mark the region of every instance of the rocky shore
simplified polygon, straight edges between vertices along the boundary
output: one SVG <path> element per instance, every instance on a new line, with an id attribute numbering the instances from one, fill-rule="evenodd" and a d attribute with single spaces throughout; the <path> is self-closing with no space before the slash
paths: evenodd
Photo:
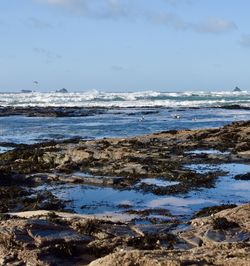
<path id="1" fill-rule="evenodd" d="M 41 212 L 27 212 L 1 216 L 0 243 L 0 265 L 89 265 L 123 265 L 127 266 L 132 265 L 202 265 L 249 265 L 250 257 L 250 204 L 222 211 L 204 218 L 193 219 L 184 229 L 171 230 L 171 226 L 158 226 L 155 231 L 150 234 L 144 232 L 143 228 L 126 223 L 107 220 L 101 220 L 85 216 L 62 213 L 39 211 Z"/>
<path id="2" fill-rule="evenodd" d="M 92 185 L 100 187 L 111 187 L 118 190 L 133 189 L 146 193 L 150 192 L 156 195 L 170 195 L 183 194 L 203 188 L 212 188 L 221 174 L 219 171 L 202 173 L 194 171 L 184 166 L 193 164 L 250 163 L 250 121 L 246 122 L 237 122 L 219 129 L 211 129 L 170 131 L 138 137 L 125 138 L 111 138 L 84 141 L 79 139 L 30 145 L 19 145 L 13 150 L 0 154 L 0 253 L 1 265 L 88 265 L 152 265 L 250 265 L 250 241 L 250 204 L 237 207 L 233 205 L 216 206 L 202 210 L 191 221 L 182 221 L 175 217 L 166 209 L 151 209 L 139 210 L 128 208 L 127 214 L 142 217 L 146 217 L 153 213 L 169 216 L 173 216 L 168 222 L 153 222 L 149 225 L 132 223 L 120 217 L 99 217 L 73 213 L 66 202 L 47 190 L 37 190 L 36 187 L 45 185 L 74 184 Z M 172 186 L 160 186 L 142 181 L 149 179 L 156 179 L 160 177 L 162 181 L 175 182 Z M 235 180 L 249 180 L 249 173 L 235 176 Z M 125 209 L 129 206 L 120 206 Z"/>
<path id="3" fill-rule="evenodd" d="M 72 117 L 87 116 L 101 114 L 106 112 L 108 110 L 105 108 L 95 108 L 67 107 L 36 107 L 38 106 L 32 107 L 33 106 L 27 107 L 22 107 L 0 106 L 0 117 L 5 116 L 21 116 L 19 115 L 30 117 Z"/>
<path id="4" fill-rule="evenodd" d="M 7 116 L 15 116 L 38 117 L 77 117 L 92 116 L 100 114 L 104 114 L 113 109 L 111 107 L 74 107 L 76 106 L 68 107 L 63 107 L 49 106 L 45 107 L 33 106 L 0 106 L 0 117 Z M 212 108 L 217 109 L 241 110 L 249 110 L 250 107 L 242 105 L 234 104 L 233 105 L 217 106 Z M 140 107 L 145 110 L 139 112 L 142 116 L 154 113 L 158 113 L 160 109 L 176 110 L 173 108 L 169 108 L 158 106 L 160 107 L 153 107 L 157 110 L 152 111 L 146 110 L 150 107 Z M 185 107 L 177 109 L 180 112 L 190 109 L 190 110 L 194 109 L 196 110 L 201 109 L 198 107 Z M 130 107 L 119 107 L 121 108 L 116 107 L 115 110 L 134 110 Z M 128 112 L 128 115 L 136 115 L 132 112 Z M 206 108 L 209 109 L 209 107 Z"/>

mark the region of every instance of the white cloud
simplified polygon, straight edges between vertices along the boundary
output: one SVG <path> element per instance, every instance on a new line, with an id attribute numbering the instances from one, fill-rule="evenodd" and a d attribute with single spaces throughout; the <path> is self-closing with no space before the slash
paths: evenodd
<path id="1" fill-rule="evenodd" d="M 46 4 L 52 6 L 65 9 L 78 15 L 99 19 L 115 19 L 130 16 L 132 12 L 128 11 L 128 5 L 120 0 L 97 0 L 99 1 L 93 0 L 32 0 L 38 3 Z"/>
<path id="2" fill-rule="evenodd" d="M 215 34 L 222 33 L 234 30 L 238 29 L 237 28 L 236 24 L 232 21 L 221 18 L 217 18 L 213 17 L 206 20 L 202 22 L 196 22 L 186 21 L 173 14 L 164 13 L 158 14 L 154 13 L 156 14 L 149 13 L 147 16 L 149 21 L 153 23 L 161 24 L 164 25 L 169 26 L 176 30 L 183 30 L 181 31 L 189 30 L 200 33 L 210 33 Z"/>
<path id="3" fill-rule="evenodd" d="M 65 8 L 76 11 L 79 14 L 89 18 L 102 19 L 113 19 L 130 18 L 145 21 L 149 23 L 165 25 L 172 28 L 176 30 L 188 30 L 193 31 L 199 33 L 206 33 L 217 34 L 231 31 L 237 29 L 236 24 L 232 21 L 223 18 L 217 17 L 211 17 L 205 21 L 197 22 L 187 21 L 179 17 L 175 14 L 169 13 L 165 11 L 161 12 L 153 11 L 147 11 L 142 7 L 138 7 L 133 6 L 132 2 L 123 0 L 51 0 L 32 0 L 34 1 L 51 5 Z M 193 2 L 190 0 L 163 0 L 172 5 L 182 2 L 189 3 Z"/>
<path id="4" fill-rule="evenodd" d="M 230 31 L 238 29 L 235 23 L 229 20 L 221 18 L 212 17 L 203 23 L 190 25 L 192 26 L 195 31 L 203 33 L 221 33 Z"/>
<path id="5" fill-rule="evenodd" d="M 35 1 L 48 4 L 53 5 L 60 5 L 58 6 L 63 5 L 61 6 L 68 5 L 72 5 L 76 4 L 74 3 L 78 1 L 74 0 L 35 0 Z"/>
<path id="6" fill-rule="evenodd" d="M 63 9 L 67 10 L 76 14 L 82 14 L 80 15 L 87 14 L 88 12 L 88 5 L 90 1 L 88 0 L 34 0 L 32 1 L 37 3 L 44 4 L 51 6 L 55 6 L 54 7 Z"/>
<path id="7" fill-rule="evenodd" d="M 186 22 L 175 15 L 170 13 L 147 13 L 147 20 L 152 23 L 164 25 L 171 27 L 177 30 L 186 30 L 190 27 L 189 23 Z"/>
<path id="8" fill-rule="evenodd" d="M 171 5 L 175 5 L 176 7 L 176 5 L 185 3 L 186 4 L 190 4 L 194 1 L 192 0 L 164 0 L 165 2 Z"/>

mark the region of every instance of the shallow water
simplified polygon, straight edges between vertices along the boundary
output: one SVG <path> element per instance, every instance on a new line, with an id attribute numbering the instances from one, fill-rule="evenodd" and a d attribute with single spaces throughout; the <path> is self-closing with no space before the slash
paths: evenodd
<path id="1" fill-rule="evenodd" d="M 202 154 L 206 154 L 210 155 L 208 154 L 214 155 L 212 154 L 217 155 L 228 155 L 231 153 L 229 152 L 222 152 L 218 150 L 212 149 L 198 149 L 196 150 L 189 151 L 184 153 L 189 154 L 193 154 L 198 155 Z"/>
<path id="2" fill-rule="evenodd" d="M 250 165 L 238 163 L 225 163 L 223 164 L 191 164 L 186 166 L 186 168 L 193 170 L 198 173 L 203 173 L 219 171 L 227 172 L 227 176 L 232 177 L 239 174 L 245 174 L 249 172 L 250 172 Z"/>
<path id="3" fill-rule="evenodd" d="M 55 187 L 51 186 L 46 188 L 55 194 L 59 198 L 72 201 L 70 205 L 71 208 L 78 213 L 87 214 L 105 214 L 113 212 L 122 212 L 120 205 L 129 205 L 132 209 L 141 210 L 152 208 L 166 208 L 176 215 L 185 215 L 208 205 L 212 205 L 218 202 L 214 200 L 208 200 L 204 198 L 191 198 L 183 196 L 159 196 L 149 193 L 139 192 L 135 190 L 120 190 L 107 187 L 102 187 L 100 188 L 92 186 L 76 185 L 72 186 L 64 185 L 65 186 Z"/>
<path id="4" fill-rule="evenodd" d="M 169 130 L 184 129 L 209 128 L 220 127 L 234 121 L 245 120 L 250 120 L 250 110 L 241 110 L 209 109 L 181 109 L 153 108 L 128 108 L 122 109 L 119 108 L 115 109 L 108 109 L 105 113 L 91 116 L 81 117 L 26 117 L 20 116 L 0 117 L 0 147 L 2 142 L 24 143 L 28 144 L 50 140 L 61 140 L 69 138 L 78 137 L 86 139 L 109 137 L 123 137 L 140 135 Z M 175 118 L 176 114 L 181 115 L 180 119 Z"/>
<path id="5" fill-rule="evenodd" d="M 181 129 L 212 128 L 219 127 L 230 123 L 234 121 L 245 120 L 250 120 L 250 110 L 233 110 L 209 108 L 192 109 L 182 108 L 137 108 L 112 108 L 101 114 L 83 117 L 26 117 L 20 116 L 0 117 L 0 153 L 7 151 L 7 147 L 1 147 L 1 142 L 20 143 L 24 143 L 28 144 L 50 140 L 61 140 L 74 137 L 80 137 L 86 139 L 93 139 L 107 137 L 124 137 L 148 134 L 161 131 Z M 240 204 L 250 201 L 250 181 L 233 180 L 233 176 L 239 174 L 244 174 L 250 171 L 250 166 L 241 164 L 229 164 L 213 165 L 202 164 L 198 165 L 189 165 L 185 167 L 201 173 L 220 171 L 226 172 L 219 177 L 215 188 L 195 190 L 185 194 L 178 194 L 174 196 L 160 196 L 138 190 L 138 186 L 129 190 L 120 190 L 109 187 L 103 187 L 80 185 L 43 186 L 37 189 L 47 189 L 51 191 L 60 198 L 72 201 L 69 205 L 75 212 L 86 214 L 95 214 L 112 215 L 112 213 L 122 213 L 126 210 L 121 208 L 121 205 L 131 206 L 130 209 L 143 210 L 150 208 L 163 208 L 169 210 L 172 214 L 180 216 L 184 219 L 188 219 L 196 211 L 208 206 L 232 203 Z M 174 183 L 161 180 L 154 180 L 144 179 L 145 183 L 160 186 L 166 186 L 173 185 Z M 199 154 L 203 153 L 210 154 L 225 155 L 228 153 L 222 153 L 216 150 L 196 150 L 191 152 L 193 154 Z M 175 118 L 179 115 L 179 119 Z"/>
<path id="6" fill-rule="evenodd" d="M 60 198 L 71 201 L 69 206 L 78 213 L 86 214 L 107 215 L 112 215 L 112 213 L 123 213 L 125 210 L 121 208 L 121 205 L 128 205 L 127 207 L 134 210 L 157 209 L 161 208 L 169 210 L 174 215 L 181 216 L 181 219 L 188 219 L 197 211 L 204 207 L 225 204 L 238 204 L 245 203 L 250 201 L 250 181 L 235 180 L 233 177 L 239 174 L 244 174 L 250 172 L 250 165 L 238 164 L 223 164 L 217 165 L 200 164 L 196 165 L 188 165 L 186 167 L 200 173 L 215 172 L 217 171 L 224 172 L 218 179 L 214 188 L 203 188 L 184 194 L 178 194 L 174 196 L 161 196 L 136 190 L 136 188 L 120 190 L 109 187 L 98 187 L 82 185 L 73 185 L 51 186 L 45 187 Z M 44 187 L 40 187 L 39 189 L 44 189 Z"/>
<path id="7" fill-rule="evenodd" d="M 0 146 L 0 154 L 3 153 L 4 153 L 13 149 L 15 148 L 10 147 L 6 147 Z"/>
<path id="8" fill-rule="evenodd" d="M 212 189 L 202 190 L 196 192 L 197 197 L 202 196 L 208 199 L 216 199 L 220 204 L 233 203 L 237 204 L 249 202 L 250 200 L 250 181 L 235 180 L 234 176 L 241 174 L 245 174 L 250 172 L 250 165 L 239 164 L 235 163 L 228 163 L 230 164 L 209 165 L 205 164 L 191 165 L 187 168 L 194 170 L 199 173 L 204 173 L 221 171 L 226 173 L 224 175 L 223 173 L 216 183 L 216 187 Z"/>
<path id="9" fill-rule="evenodd" d="M 166 187 L 176 185 L 180 183 L 178 182 L 168 181 L 156 178 L 148 178 L 141 180 L 141 182 L 139 184 L 141 183 L 149 185 L 154 185 L 160 187 Z"/>

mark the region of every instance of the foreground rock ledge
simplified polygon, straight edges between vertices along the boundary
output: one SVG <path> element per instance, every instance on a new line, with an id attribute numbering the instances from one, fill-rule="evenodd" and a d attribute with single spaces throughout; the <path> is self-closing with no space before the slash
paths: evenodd
<path id="1" fill-rule="evenodd" d="M 166 237 L 166 241 L 170 242 L 174 239 L 183 245 L 173 245 L 166 247 L 158 238 L 147 239 L 139 229 L 131 227 L 127 223 L 114 222 L 106 220 L 99 220 L 84 216 L 59 213 L 39 212 L 30 213 L 11 214 L 1 217 L 0 228 L 0 265 L 62 265 L 123 266 L 136 265 L 140 266 L 213 265 L 250 265 L 250 203 L 231 209 L 225 210 L 204 218 L 198 218 L 191 221 L 191 225 L 185 230 L 174 231 Z M 143 243 L 138 245 L 138 239 Z"/>
<path id="2" fill-rule="evenodd" d="M 212 216 L 193 220 L 191 229 L 179 233 L 179 237 L 196 244 L 198 246 L 185 251 L 181 250 L 169 250 L 141 251 L 137 250 L 125 251 L 122 250 L 99 259 L 90 263 L 90 266 L 115 266 L 122 265 L 127 266 L 131 265 L 156 266 L 199 265 L 242 265 L 246 266 L 250 265 L 250 204 L 249 204 L 229 210 L 222 211 Z M 222 221 L 221 228 L 214 229 L 216 221 Z M 225 223 L 223 229 L 223 222 L 228 221 L 228 227 Z M 229 226 L 231 222 L 232 227 Z"/>

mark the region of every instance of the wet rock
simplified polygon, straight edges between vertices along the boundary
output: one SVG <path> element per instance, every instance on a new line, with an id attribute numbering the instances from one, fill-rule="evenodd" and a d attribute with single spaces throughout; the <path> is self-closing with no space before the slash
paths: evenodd
<path id="1" fill-rule="evenodd" d="M 216 229 L 220 230 L 220 229 L 224 230 L 222 229 L 228 229 L 238 227 L 240 226 L 235 222 L 229 221 L 224 217 L 218 217 L 213 220 L 213 228 Z"/>
<path id="2" fill-rule="evenodd" d="M 106 220 L 101 220 L 59 213 L 52 213 L 48 216 L 40 219 L 36 218 L 22 219 L 15 217 L 0 220 L 0 260 L 9 261 L 11 266 L 20 263 L 31 265 L 85 265 L 89 264 L 93 266 L 98 265 L 142 265 L 163 265 L 226 265 L 248 265 L 250 260 L 249 250 L 250 218 L 250 204 L 224 210 L 208 217 L 194 219 L 188 228 L 176 230 L 176 226 L 166 225 L 149 226 L 131 225 L 120 222 L 113 222 Z M 223 229 L 214 229 L 214 222 L 217 218 L 221 220 L 225 218 L 229 224 L 235 221 L 236 225 L 224 226 L 226 221 L 223 222 Z"/>
<path id="3" fill-rule="evenodd" d="M 203 242 L 201 238 L 197 236 L 191 231 L 192 232 L 188 232 L 182 235 L 182 239 L 193 247 L 198 247 L 202 246 Z"/>
<path id="4" fill-rule="evenodd" d="M 56 197 L 50 192 L 45 190 L 31 195 L 31 196 L 22 199 L 22 202 L 23 206 L 20 210 L 24 211 L 33 210 L 41 210 L 39 209 L 46 210 L 58 210 L 56 211 L 64 210 L 65 204 L 64 202 Z"/>
<path id="5" fill-rule="evenodd" d="M 125 212 L 130 214 L 134 214 L 142 216 L 156 215 L 172 217 L 172 214 L 166 209 L 151 209 L 137 210 L 129 209 L 131 210 L 126 210 Z"/>
<path id="6" fill-rule="evenodd" d="M 234 179 L 239 180 L 250 180 L 250 173 L 246 173 L 248 174 L 236 175 L 234 178 Z"/>
<path id="7" fill-rule="evenodd" d="M 17 256 L 13 258 L 11 266 L 16 264 L 14 263 L 21 263 L 24 265 L 62 265 L 64 260 L 65 265 L 74 265 L 79 260 L 78 256 L 82 255 L 88 243 L 93 240 L 89 236 L 81 235 L 74 231 L 68 226 L 63 226 L 44 220 L 39 220 L 35 219 L 31 220 L 17 219 L 11 219 L 4 223 L 1 221 L 0 240 L 0 258 L 1 256 L 1 251 L 6 254 L 8 249 Z"/>
<path id="8" fill-rule="evenodd" d="M 159 266 L 180 265 L 249 265 L 250 260 L 249 245 L 248 243 L 249 239 L 250 226 L 249 221 L 250 218 L 248 214 L 250 206 L 249 204 L 243 206 L 222 211 L 215 214 L 215 217 L 198 218 L 192 221 L 193 226 L 182 232 L 178 233 L 178 236 L 174 236 L 174 240 L 180 243 L 172 245 L 178 249 L 171 250 L 170 247 L 158 249 L 156 244 L 152 246 L 152 243 L 158 243 L 151 240 L 151 244 L 150 248 L 152 249 L 156 248 L 156 250 L 145 251 L 131 250 L 121 250 L 92 262 L 90 266 L 113 265 L 155 265 Z M 226 217 L 239 221 L 243 218 L 244 222 L 238 227 L 229 228 L 221 230 L 213 230 L 213 221 L 217 218 L 224 218 Z M 180 239 L 187 242 L 186 246 Z M 138 246 L 139 248 L 143 248 L 143 246 Z M 134 243 L 135 247 L 137 238 Z"/>
<path id="9" fill-rule="evenodd" d="M 41 191 L 32 191 L 34 190 L 16 186 L 0 186 L 0 213 L 13 212 L 29 210 L 45 209 L 48 210 L 64 210 L 65 203 L 56 197 L 50 192 L 45 190 Z"/>
<path id="10" fill-rule="evenodd" d="M 155 235 L 146 235 L 144 236 L 136 237 L 129 240 L 127 244 L 132 247 L 136 249 L 143 250 L 149 250 L 158 249 L 160 248 L 160 244 L 157 236 Z"/>
<path id="11" fill-rule="evenodd" d="M 203 217 L 211 215 L 223 210 L 237 207 L 237 205 L 233 204 L 225 204 L 217 206 L 206 207 L 195 213 L 194 218 L 201 217 Z"/>
<path id="12" fill-rule="evenodd" d="M 100 222 L 98 220 L 94 219 L 90 220 L 91 219 L 86 219 L 88 220 L 78 221 L 72 225 L 74 229 L 78 232 L 89 235 L 93 235 L 100 232 Z"/>
<path id="13" fill-rule="evenodd" d="M 47 221 L 35 221 L 29 225 L 28 233 L 31 238 L 34 239 L 35 243 L 37 247 L 41 247 L 63 243 L 68 244 L 84 244 L 88 243 L 92 240 L 89 236 L 85 236 L 81 235 L 74 231 L 69 229 L 65 229 L 65 227 L 57 225 L 54 224 Z"/>
<path id="14" fill-rule="evenodd" d="M 232 243 L 234 242 L 241 243 L 249 240 L 250 234 L 250 226 L 249 221 L 250 217 L 248 213 L 250 209 L 250 204 L 248 204 L 243 207 L 239 207 L 227 209 L 219 212 L 208 217 L 194 219 L 192 222 L 193 228 L 184 232 L 180 234 L 185 240 L 189 239 L 193 237 L 198 237 L 207 245 L 211 245 L 210 242 L 219 242 Z"/>
<path id="15" fill-rule="evenodd" d="M 229 109 L 236 110 L 234 109 L 238 110 L 236 109 L 243 110 L 249 110 L 250 108 L 248 106 L 244 106 L 236 104 L 232 104 L 234 105 L 228 105 L 219 107 L 217 108 L 224 109 Z"/>
<path id="16" fill-rule="evenodd" d="M 24 189 L 17 186 L 3 186 L 1 187 L 0 188 L 0 212 L 3 213 L 15 210 L 20 210 L 23 206 L 21 203 L 23 198 L 24 198 L 30 194 Z"/>
<path id="17" fill-rule="evenodd" d="M 139 234 L 141 236 L 145 236 L 149 235 L 157 237 L 160 239 L 161 238 L 166 238 L 170 233 L 173 228 L 175 228 L 177 223 L 174 221 L 169 221 L 169 223 L 163 224 L 137 224 L 132 226 L 133 230 Z"/>
<path id="18" fill-rule="evenodd" d="M 232 159 L 245 160 L 250 154 L 249 139 L 250 131 L 248 122 L 239 122 L 220 129 L 203 130 L 182 130 L 174 132 L 165 132 L 139 137 L 124 139 L 107 139 L 91 141 L 71 140 L 67 142 L 52 142 L 27 146 L 10 151 L 0 155 L 0 171 L 4 172 L 4 181 L 12 178 L 16 174 L 15 182 L 18 180 L 23 183 L 22 175 L 28 175 L 40 173 L 51 173 L 55 172 L 71 174 L 79 170 L 97 176 L 117 176 L 125 178 L 122 182 L 124 187 L 129 187 L 137 180 L 141 178 L 155 178 L 160 177 L 170 181 L 181 181 L 181 185 L 167 189 L 164 193 L 162 189 L 155 188 L 157 194 L 163 193 L 167 194 L 172 193 L 186 192 L 196 187 L 212 187 L 217 177 L 212 175 L 197 176 L 197 174 L 182 168 L 184 164 L 199 162 L 214 163 L 224 162 Z M 227 155 L 213 156 L 204 157 L 203 155 L 190 156 L 185 152 L 194 149 L 204 148 L 211 148 L 220 150 L 231 149 L 233 154 L 231 157 Z M 72 176 L 66 180 L 61 177 L 56 181 L 61 182 L 80 182 L 80 178 Z M 34 176 L 34 182 L 37 182 L 39 178 Z M 91 182 L 101 181 L 92 179 Z M 239 145 L 246 145 L 244 146 L 239 149 Z M 142 188 L 147 190 L 146 186 Z"/>
<path id="19" fill-rule="evenodd" d="M 121 189 L 130 187 L 143 178 L 159 178 L 169 181 L 176 181 L 180 183 L 170 187 L 146 185 L 140 189 L 160 194 L 186 193 L 191 190 L 203 187 L 209 188 L 213 186 L 219 174 L 200 174 L 187 170 L 184 166 L 191 163 L 219 163 L 227 161 L 247 162 L 250 151 L 250 122 L 238 122 L 219 129 L 204 129 L 191 131 L 185 130 L 159 133 L 145 136 L 125 139 L 107 139 L 91 141 L 75 140 L 21 146 L 12 151 L 0 155 L 0 198 L 1 212 L 46 209 L 56 211 L 64 208 L 64 203 L 48 192 L 44 191 L 37 192 L 32 186 L 46 182 L 55 184 L 68 183 L 94 184 L 98 186 L 106 185 Z M 93 265 L 183 265 L 200 263 L 202 265 L 216 264 L 247 265 L 249 258 L 250 204 L 228 209 L 221 207 L 204 210 L 203 214 L 211 216 L 192 220 L 190 228 L 182 231 L 174 231 L 178 222 L 170 219 L 168 212 L 160 210 L 150 210 L 146 209 L 140 213 L 133 212 L 137 219 L 148 219 L 148 225 L 140 226 L 138 221 L 133 221 L 129 224 L 112 221 L 74 217 L 63 218 L 55 213 L 48 216 L 46 221 L 38 221 L 37 218 L 20 219 L 3 215 L 0 221 L 0 258 L 13 264 L 20 263 L 31 265 L 84 265 L 102 256 L 110 255 L 91 264 Z M 201 155 L 193 156 L 185 155 L 188 150 L 210 148 L 221 150 L 230 150 L 233 154 L 214 157 Z M 59 109 L 51 110 L 52 114 L 60 115 L 64 112 L 70 115 L 70 109 L 63 110 Z M 166 221 L 152 220 L 159 214 L 166 217 Z M 83 177 L 75 174 L 78 170 L 90 174 Z M 153 249 L 150 251 L 137 251 L 133 249 Z M 190 248 L 184 251 L 181 247 Z M 32 110 L 38 113 L 42 110 Z M 117 252 L 122 249 L 121 253 Z"/>
<path id="20" fill-rule="evenodd" d="M 124 178 L 120 177 L 115 177 L 97 176 L 89 176 L 87 175 L 83 176 L 75 174 L 69 177 L 72 179 L 76 182 L 87 184 L 97 185 L 102 186 L 116 186 L 121 185 L 122 187 L 122 184 L 126 183 L 126 180 Z"/>
<path id="21" fill-rule="evenodd" d="M 208 240 L 214 242 L 225 242 L 229 243 L 240 242 L 244 242 L 250 239 L 250 234 L 249 232 L 245 232 L 241 230 L 237 229 L 233 229 L 229 231 L 228 232 L 224 230 L 209 230 L 205 233 L 204 237 Z"/>
<path id="22" fill-rule="evenodd" d="M 235 151 L 238 152 L 242 152 L 246 151 L 250 149 L 250 145 L 249 142 L 239 142 L 241 143 L 237 143 L 235 147 Z"/>
<path id="23" fill-rule="evenodd" d="M 89 116 L 93 115 L 100 114 L 107 112 L 107 109 L 103 108 L 95 108 L 73 107 L 37 107 L 39 106 L 33 107 L 14 107 L 8 106 L 6 107 L 0 107 L 0 116 L 6 116 L 21 115 L 31 117 L 72 117 Z"/>

